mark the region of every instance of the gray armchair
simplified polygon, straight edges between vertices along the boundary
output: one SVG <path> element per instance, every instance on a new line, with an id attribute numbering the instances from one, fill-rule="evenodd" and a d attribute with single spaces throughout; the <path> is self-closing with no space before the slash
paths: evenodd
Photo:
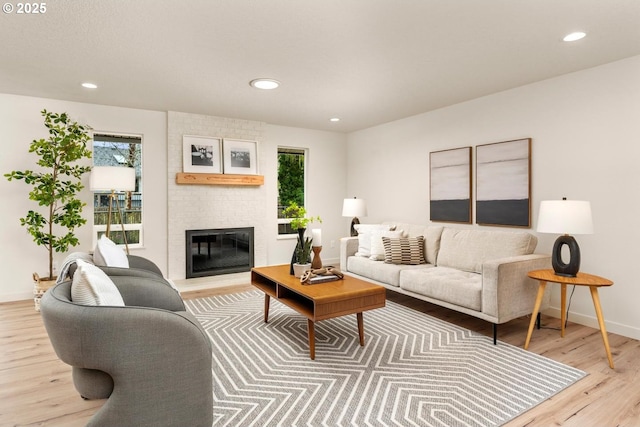
<path id="1" fill-rule="evenodd" d="M 209 339 L 199 323 L 186 309 L 179 294 L 161 278 L 110 275 L 123 297 L 126 307 L 102 306 L 84 306 L 71 302 L 71 282 L 67 281 L 57 285 L 44 294 L 41 303 L 41 314 L 54 350 L 60 359 L 73 367 L 73 379 L 75 387 L 82 397 L 89 399 L 109 398 L 90 421 L 88 426 L 211 426 L 213 421 L 212 359 Z"/>

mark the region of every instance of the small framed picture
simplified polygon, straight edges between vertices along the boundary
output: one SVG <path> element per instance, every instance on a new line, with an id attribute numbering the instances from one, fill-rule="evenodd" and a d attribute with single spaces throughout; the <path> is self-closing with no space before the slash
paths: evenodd
<path id="1" fill-rule="evenodd" d="M 224 174 L 237 174 L 254 175 L 258 173 L 257 166 L 257 142 L 253 141 L 230 139 L 225 138 L 223 141 Z"/>
<path id="2" fill-rule="evenodd" d="M 183 135 L 183 172 L 202 173 L 222 173 L 222 138 Z"/>

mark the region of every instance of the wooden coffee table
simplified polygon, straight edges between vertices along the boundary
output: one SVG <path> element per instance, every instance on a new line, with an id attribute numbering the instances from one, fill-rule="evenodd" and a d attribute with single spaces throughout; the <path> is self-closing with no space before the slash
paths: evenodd
<path id="1" fill-rule="evenodd" d="M 302 285 L 299 279 L 289 274 L 290 265 L 281 265 L 253 268 L 251 272 L 251 284 L 265 293 L 264 312 L 264 321 L 268 322 L 270 298 L 275 298 L 308 319 L 308 334 L 310 358 L 315 360 L 315 322 L 356 313 L 360 345 L 364 347 L 364 335 L 363 312 L 369 310 L 384 307 L 385 303 L 386 291 L 384 287 L 365 281 L 345 275 L 344 279 L 312 285 Z"/>

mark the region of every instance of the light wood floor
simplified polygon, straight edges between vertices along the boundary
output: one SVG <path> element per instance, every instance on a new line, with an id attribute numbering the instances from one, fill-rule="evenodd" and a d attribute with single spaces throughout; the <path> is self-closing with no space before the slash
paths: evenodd
<path id="1" fill-rule="evenodd" d="M 608 334 L 616 368 L 612 371 L 608 366 L 601 336 L 598 330 L 569 322 L 564 340 L 559 337 L 559 320 L 550 317 L 542 316 L 543 329 L 535 330 L 529 350 L 586 371 L 589 375 L 578 383 L 512 421 L 506 426 L 599 426 L 640 426 L 640 342 L 619 335 Z M 35 312 L 31 301 L 0 304 L 0 426 L 83 426 L 105 401 L 83 401 L 73 387 L 70 367 L 58 360 L 50 344 L 39 313 Z M 491 335 L 491 325 L 478 319 L 388 291 L 389 299 L 486 335 Z M 498 339 L 520 347 L 524 345 L 529 319 L 525 317 L 500 326 Z M 253 289 L 250 285 L 191 292 L 182 296 L 186 299 L 230 293 Z"/>

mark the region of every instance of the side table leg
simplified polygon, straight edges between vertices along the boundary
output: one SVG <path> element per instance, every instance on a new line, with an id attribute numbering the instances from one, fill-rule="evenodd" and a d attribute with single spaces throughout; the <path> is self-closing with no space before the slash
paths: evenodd
<path id="1" fill-rule="evenodd" d="M 597 317 L 605 348 L 610 368 L 614 370 L 614 365 L 611 353 L 606 330 L 597 288 L 596 286 L 590 286 L 590 290 L 594 305 Z"/>
<path id="2" fill-rule="evenodd" d="M 567 285 L 563 283 L 561 283 L 561 336 L 563 339 L 565 335 L 566 313 L 566 291 Z"/>
<path id="3" fill-rule="evenodd" d="M 363 318 L 363 314 L 364 313 L 361 312 L 357 313 L 357 323 L 358 327 L 359 339 L 360 346 L 364 346 L 364 329 Z"/>
<path id="4" fill-rule="evenodd" d="M 314 323 L 312 320 L 308 319 L 308 333 L 310 360 L 315 360 L 315 330 Z"/>
<path id="5" fill-rule="evenodd" d="M 531 319 L 527 335 L 524 346 L 525 351 L 528 348 L 533 331 L 536 321 L 537 316 L 543 299 L 546 286 L 547 282 L 545 281 L 539 281 L 539 287 L 536 299 L 531 317 Z"/>
<path id="6" fill-rule="evenodd" d="M 267 323 L 268 321 L 269 312 L 270 304 L 270 297 L 269 295 L 265 293 L 264 306 L 264 322 Z"/>

